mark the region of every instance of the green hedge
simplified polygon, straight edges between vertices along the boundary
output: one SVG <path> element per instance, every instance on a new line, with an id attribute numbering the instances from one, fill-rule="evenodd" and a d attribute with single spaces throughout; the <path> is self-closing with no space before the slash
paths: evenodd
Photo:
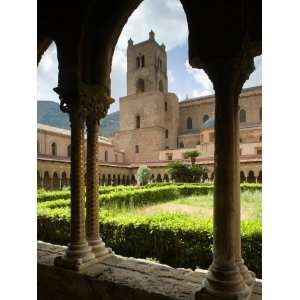
<path id="1" fill-rule="evenodd" d="M 199 220 L 185 215 L 165 213 L 153 216 L 139 216 L 133 215 L 111 214 L 106 212 L 101 215 L 101 223 L 100 227 L 101 235 L 105 242 L 110 247 L 118 254 L 135 257 L 153 257 L 157 259 L 162 263 L 177 267 L 193 268 L 198 267 L 206 269 L 210 264 L 212 260 L 212 222 L 209 220 Z M 66 244 L 69 242 L 69 227 L 70 213 L 69 209 L 56 208 L 56 209 L 44 208 L 46 209 L 40 209 L 38 217 L 38 239 L 51 243 Z M 242 254 L 248 267 L 256 273 L 257 277 L 261 278 L 261 223 L 253 221 L 244 221 L 241 226 Z"/>
<path id="2" fill-rule="evenodd" d="M 124 206 L 131 205 L 136 206 L 172 200 L 179 196 L 198 195 L 213 192 L 213 184 L 172 184 L 161 183 L 159 184 L 152 184 L 142 187 L 132 186 L 100 187 L 99 189 L 101 205 L 110 206 Z M 37 200 L 41 202 L 53 201 L 61 199 L 70 199 L 70 191 L 54 191 L 52 192 L 44 192 L 38 193 Z M 261 190 L 261 184 L 240 184 L 241 191 L 250 190 L 250 191 Z"/>

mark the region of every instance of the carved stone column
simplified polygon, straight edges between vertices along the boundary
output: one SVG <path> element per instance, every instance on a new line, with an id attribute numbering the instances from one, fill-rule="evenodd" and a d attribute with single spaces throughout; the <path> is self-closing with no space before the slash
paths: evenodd
<path id="1" fill-rule="evenodd" d="M 87 164 L 86 162 L 87 169 L 86 202 L 86 225 L 87 239 L 90 246 L 98 261 L 108 257 L 112 252 L 110 248 L 106 248 L 104 243 L 101 238 L 99 232 L 99 201 L 98 197 L 99 193 L 98 188 L 99 188 L 98 173 L 98 163 L 97 159 L 98 155 L 98 148 L 99 124 L 100 118 L 103 118 L 106 114 L 110 104 L 114 101 L 109 97 L 105 89 L 100 86 L 81 85 L 81 89 L 82 97 L 84 98 L 88 113 L 86 122 L 87 128 Z"/>
<path id="2" fill-rule="evenodd" d="M 213 261 L 210 267 L 202 288 L 196 294 L 196 299 L 239 299 L 248 300 L 251 296 L 254 278 L 248 271 L 241 257 L 240 218 L 240 201 L 239 146 L 239 111 L 238 98 L 244 83 L 254 69 L 253 58 L 244 55 L 230 60 L 217 62 L 205 67 L 205 70 L 213 83 L 215 91 L 215 140 L 214 171 L 215 177 L 214 200 L 214 225 L 213 236 L 214 240 L 213 255 Z"/>
<path id="3" fill-rule="evenodd" d="M 62 266 L 69 269 L 79 270 L 89 265 L 95 257 L 86 239 L 85 220 L 85 203 L 84 198 L 85 194 L 84 181 L 84 129 L 86 114 L 85 109 L 79 96 L 73 95 L 74 103 L 67 103 L 61 90 L 57 87 L 55 90 L 60 94 L 61 102 L 61 110 L 69 113 L 71 128 L 71 206 L 70 243 L 63 257 L 57 257 L 55 261 L 56 265 Z"/>

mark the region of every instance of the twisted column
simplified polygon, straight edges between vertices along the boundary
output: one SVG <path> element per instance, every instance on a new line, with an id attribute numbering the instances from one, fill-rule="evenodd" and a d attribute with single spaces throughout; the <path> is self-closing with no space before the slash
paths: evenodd
<path id="1" fill-rule="evenodd" d="M 65 256 L 56 260 L 56 264 L 69 268 L 77 270 L 95 257 L 91 250 L 86 239 L 85 224 L 85 213 L 84 190 L 84 118 L 74 110 L 70 112 L 71 132 L 71 177 L 71 218 L 70 239 L 70 243 L 66 251 Z"/>
<path id="2" fill-rule="evenodd" d="M 84 100 L 87 114 L 86 122 L 87 128 L 87 153 L 86 194 L 86 212 L 87 216 L 86 221 L 86 229 L 87 239 L 90 246 L 98 261 L 104 259 L 112 253 L 110 248 L 106 248 L 104 243 L 100 237 L 99 230 L 99 210 L 98 189 L 99 185 L 98 178 L 98 162 L 97 164 L 98 150 L 99 120 L 106 115 L 108 109 L 113 100 L 109 95 L 110 91 L 103 86 L 81 84 L 81 96 Z"/>
<path id="3" fill-rule="evenodd" d="M 202 288 L 196 295 L 196 299 L 239 299 L 248 300 L 251 296 L 254 278 L 248 271 L 241 257 L 240 216 L 240 201 L 239 146 L 239 114 L 238 97 L 245 81 L 254 69 L 253 59 L 244 55 L 225 61 L 217 62 L 206 67 L 205 69 L 213 83 L 215 91 L 215 148 L 214 163 L 215 185 L 214 190 L 213 237 L 214 241 L 213 248 L 213 261 L 210 267 Z"/>
<path id="4" fill-rule="evenodd" d="M 98 188 L 99 188 L 98 175 L 98 165 L 97 161 L 98 153 L 98 144 L 99 124 L 99 120 L 94 116 L 92 115 L 88 117 L 86 122 L 87 126 L 87 175 L 86 198 L 86 227 L 87 239 L 89 244 L 92 248 L 93 253 L 95 254 L 96 258 L 105 258 L 111 253 L 110 249 L 105 247 L 105 244 L 100 237 L 99 230 L 99 202 L 98 197 L 99 193 Z"/>

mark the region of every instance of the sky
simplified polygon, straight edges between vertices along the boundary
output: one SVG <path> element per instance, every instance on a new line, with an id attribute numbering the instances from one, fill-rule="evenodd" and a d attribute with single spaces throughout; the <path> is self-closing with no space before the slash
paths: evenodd
<path id="1" fill-rule="evenodd" d="M 119 110 L 119 98 L 126 95 L 126 52 L 129 38 L 138 43 L 148 39 L 150 30 L 155 31 L 155 39 L 159 44 L 163 43 L 166 45 L 167 57 L 169 91 L 177 94 L 179 100 L 201 96 L 209 95 L 214 93 L 211 81 L 203 70 L 195 69 L 190 66 L 188 62 L 188 30 L 186 17 L 181 4 L 179 0 L 144 0 L 140 6 L 135 10 L 124 27 L 115 49 L 112 65 L 111 80 L 111 93 L 116 102 L 110 106 L 109 113 Z M 43 56 L 38 68 L 38 100 L 44 100 L 59 101 L 57 94 L 52 89 L 57 86 L 58 68 L 56 46 L 52 44 Z M 248 87 L 260 85 L 262 80 L 261 67 L 261 56 L 254 59 L 256 69 L 245 83 L 244 87 Z"/>

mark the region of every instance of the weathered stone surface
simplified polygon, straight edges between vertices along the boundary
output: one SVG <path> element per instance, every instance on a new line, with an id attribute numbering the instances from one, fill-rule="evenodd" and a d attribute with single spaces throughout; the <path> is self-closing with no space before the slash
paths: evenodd
<path id="1" fill-rule="evenodd" d="M 115 255 L 82 271 L 77 272 L 60 268 L 54 266 L 54 260 L 55 256 L 62 254 L 66 247 L 54 245 L 42 242 L 38 242 L 38 299 L 48 300 L 77 300 L 90 299 L 113 300 L 168 300 L 188 300 L 193 299 L 193 294 L 199 287 L 206 272 L 205 270 L 198 270 L 194 271 L 186 269 L 177 269 L 167 266 L 139 259 L 122 257 Z M 261 282 L 257 281 L 254 289 L 254 293 L 251 300 L 261 300 Z"/>

